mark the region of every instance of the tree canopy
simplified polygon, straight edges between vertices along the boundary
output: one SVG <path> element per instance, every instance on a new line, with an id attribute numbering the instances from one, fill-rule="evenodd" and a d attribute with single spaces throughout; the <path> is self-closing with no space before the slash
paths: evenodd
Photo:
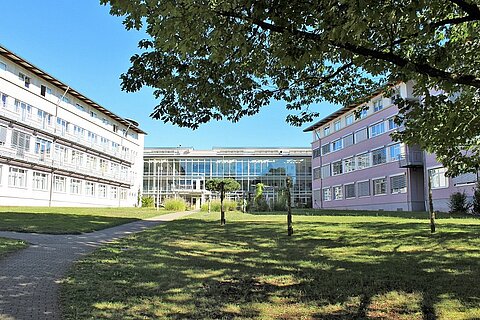
<path id="1" fill-rule="evenodd" d="M 229 178 L 225 179 L 221 179 L 215 178 L 216 179 L 211 179 L 206 181 L 205 186 L 206 189 L 210 191 L 214 191 L 219 192 L 222 190 L 222 183 L 223 185 L 223 191 L 225 192 L 229 192 L 239 190 L 241 186 L 240 185 L 236 180 Z"/>
<path id="2" fill-rule="evenodd" d="M 121 75 L 123 91 L 135 91 L 145 86 L 154 87 L 154 96 L 160 100 L 151 117 L 182 126 L 196 128 L 201 124 L 213 120 L 226 119 L 237 122 L 242 116 L 255 114 L 272 100 L 285 101 L 287 109 L 293 110 L 286 120 L 296 126 L 312 120 L 320 114 L 311 108 L 312 104 L 325 101 L 347 105 L 361 102 L 372 92 L 392 82 L 414 80 L 417 97 L 421 97 L 421 101 L 398 101 L 402 108 L 399 120 L 405 123 L 405 131 L 396 137 L 407 143 L 416 143 L 428 151 L 436 153 L 443 164 L 456 173 L 467 171 L 479 163 L 480 109 L 478 105 L 480 94 L 480 24 L 480 10 L 477 0 L 363 1 L 344 0 L 340 1 L 320 0 L 298 1 L 230 0 L 100 0 L 104 4 L 111 4 L 111 14 L 124 16 L 124 25 L 128 29 L 144 27 L 149 37 L 138 44 L 142 52 L 132 56 L 130 70 Z"/>

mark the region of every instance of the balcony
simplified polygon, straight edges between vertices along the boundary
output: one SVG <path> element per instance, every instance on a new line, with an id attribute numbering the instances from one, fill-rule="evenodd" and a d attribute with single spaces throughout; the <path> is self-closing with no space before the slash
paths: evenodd
<path id="1" fill-rule="evenodd" d="M 401 154 L 399 158 L 399 167 L 402 168 L 416 168 L 423 167 L 424 165 L 423 152 L 421 151 L 416 151 L 408 150 L 408 148 L 406 152 Z"/>
<path id="2" fill-rule="evenodd" d="M 17 122 L 35 129 L 41 130 L 53 136 L 61 137 L 67 140 L 106 154 L 123 160 L 132 163 L 135 161 L 135 157 L 129 153 L 120 151 L 109 146 L 100 144 L 86 139 L 86 137 L 78 135 L 74 135 L 68 131 L 63 127 L 59 125 L 55 125 L 56 121 L 54 116 L 52 114 L 49 122 L 46 118 L 39 118 L 36 113 L 31 110 L 29 111 L 20 109 L 20 112 L 16 112 L 15 106 L 8 103 L 0 106 L 0 115 L 6 118 Z M 36 110 L 36 108 L 32 107 L 31 108 Z"/>

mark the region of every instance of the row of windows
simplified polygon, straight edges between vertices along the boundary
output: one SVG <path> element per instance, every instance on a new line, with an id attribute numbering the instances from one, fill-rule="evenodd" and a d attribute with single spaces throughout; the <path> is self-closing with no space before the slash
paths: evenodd
<path id="1" fill-rule="evenodd" d="M 387 177 L 369 180 L 324 188 L 322 190 L 322 198 L 324 201 L 349 199 L 374 195 L 387 195 Z M 394 176 L 389 177 L 390 183 L 390 194 L 406 193 L 406 174 Z"/>
<path id="2" fill-rule="evenodd" d="M 378 97 L 371 101 L 371 105 L 362 106 L 358 108 L 357 112 L 354 111 L 344 116 L 344 117 L 333 122 L 333 125 L 329 124 L 323 127 L 321 131 L 323 137 L 327 136 L 334 132 L 340 131 L 341 129 L 354 123 L 355 120 L 360 120 L 366 117 L 370 112 L 375 113 L 383 109 L 384 107 L 384 97 Z M 389 98 L 391 105 L 400 95 L 400 88 L 395 88 L 392 97 Z"/>
<path id="3" fill-rule="evenodd" d="M 97 110 L 95 109 L 88 110 L 88 109 L 79 103 L 72 104 L 74 103 L 65 95 L 65 92 L 58 92 L 57 95 L 51 87 L 41 84 L 40 87 L 40 93 L 43 97 L 47 97 L 47 95 L 51 95 L 57 98 L 62 100 L 64 102 L 73 106 L 77 109 L 87 113 L 91 117 L 95 119 L 100 119 Z M 18 78 L 22 83 L 25 88 L 31 89 L 32 80 L 29 76 L 22 72 L 18 72 Z M 111 130 L 115 132 L 119 132 L 119 126 L 112 121 L 106 118 L 107 117 L 102 117 L 101 122 L 112 129 Z M 122 128 L 122 133 L 126 138 L 127 134 L 134 139 L 138 139 L 138 134 L 133 131 L 127 132 L 127 128 Z M 7 66 L 4 62 L 0 62 L 0 70 L 7 71 Z"/>
<path id="4" fill-rule="evenodd" d="M 403 153 L 404 145 L 400 143 L 377 149 L 340 160 L 313 169 L 313 179 L 325 178 L 351 172 L 354 171 L 389 162 L 398 161 Z"/>
<path id="5" fill-rule="evenodd" d="M 96 183 L 73 178 L 68 178 L 63 176 L 55 175 L 54 174 L 52 187 L 54 192 L 64 193 L 68 193 L 76 195 L 82 195 L 101 198 L 119 199 L 126 200 L 127 198 L 127 189 L 121 188 L 114 186 L 109 186 L 105 184 Z M 8 173 L 8 187 L 27 188 L 28 170 L 14 167 L 10 167 Z M 47 191 L 50 189 L 50 181 L 51 175 L 43 172 L 32 171 L 32 190 Z M 0 166 L 0 183 L 2 180 L 2 166 Z"/>
<path id="6" fill-rule="evenodd" d="M 56 125 L 57 133 L 62 136 L 68 134 L 72 134 L 80 139 L 84 139 L 93 144 L 98 144 L 103 148 L 107 148 L 115 152 L 121 152 L 124 154 L 131 154 L 132 158 L 136 156 L 136 152 L 124 146 L 120 146 L 119 144 L 97 134 L 87 130 L 77 125 L 75 125 L 57 116 Z M 14 99 L 13 111 L 21 116 L 22 120 L 30 119 L 39 123 L 45 129 L 48 127 L 53 128 L 52 123 L 52 119 L 54 116 L 43 110 L 32 106 L 18 99 Z M 3 108 L 9 108 L 9 96 L 0 92 L 1 101 Z M 36 109 L 36 116 L 34 116 L 35 111 Z"/>
<path id="7" fill-rule="evenodd" d="M 52 159 L 56 160 L 62 164 L 71 164 L 77 167 L 81 167 L 102 173 L 108 173 L 115 176 L 119 175 L 125 179 L 129 176 L 129 167 L 113 162 L 61 145 L 39 136 L 35 137 L 29 134 L 12 128 L 10 141 L 12 148 L 16 149 L 17 156 L 23 156 L 27 153 L 31 153 L 37 155 L 40 161 L 44 161 L 48 159 Z M 0 145 L 6 145 L 7 141 L 7 127 L 0 125 Z M 33 151 L 32 148 L 32 139 L 33 141 Z"/>
<path id="8" fill-rule="evenodd" d="M 331 142 L 323 145 L 319 148 L 313 150 L 313 158 L 318 157 L 332 152 L 337 151 L 352 145 L 360 142 L 377 136 L 389 131 L 397 129 L 398 127 L 397 122 L 396 124 L 393 117 L 383 121 L 379 122 L 367 127 L 358 130 L 341 138 Z"/>

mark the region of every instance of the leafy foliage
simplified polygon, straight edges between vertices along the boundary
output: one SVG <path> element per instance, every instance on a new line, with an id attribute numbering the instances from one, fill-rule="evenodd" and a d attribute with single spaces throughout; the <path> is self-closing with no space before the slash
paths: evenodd
<path id="1" fill-rule="evenodd" d="M 224 203 L 224 207 L 226 211 L 233 211 L 237 210 L 237 203 L 234 201 L 229 200 L 225 200 Z M 215 201 L 211 201 L 210 208 L 211 212 L 220 212 L 221 210 L 221 202 L 217 200 L 213 200 Z M 208 210 L 208 203 L 206 203 L 201 206 L 201 211 L 203 212 L 207 212 Z"/>
<path id="2" fill-rule="evenodd" d="M 164 205 L 166 210 L 173 211 L 185 211 L 187 207 L 187 205 L 184 199 L 183 198 L 179 198 L 175 199 L 171 198 L 173 199 L 166 199 Z"/>
<path id="3" fill-rule="evenodd" d="M 449 205 L 450 211 L 452 213 L 458 213 L 465 214 L 469 211 L 470 205 L 468 202 L 466 193 L 464 192 L 456 192 L 450 195 Z"/>
<path id="4" fill-rule="evenodd" d="M 239 190 L 241 186 L 240 185 L 236 180 L 229 178 L 225 179 L 221 179 L 215 178 L 216 179 L 211 179 L 206 181 L 205 186 L 207 190 L 212 191 L 220 192 L 221 190 L 221 186 L 223 183 L 223 187 L 225 192 L 229 192 Z"/>
<path id="5" fill-rule="evenodd" d="M 132 56 L 130 69 L 121 76 L 123 90 L 136 91 L 145 86 L 153 87 L 155 97 L 160 99 L 151 116 L 180 126 L 196 128 L 203 123 L 224 118 L 235 122 L 245 115 L 253 115 L 273 100 L 286 101 L 286 109 L 293 110 L 286 120 L 295 126 L 312 120 L 320 114 L 309 108 L 312 104 L 325 101 L 347 105 L 365 101 L 371 93 L 379 88 L 388 88 L 387 83 L 412 80 L 415 84 L 415 93 L 422 97 L 421 102 L 404 101 L 400 119 L 406 122 L 406 130 L 397 137 L 408 143 L 418 143 L 425 149 L 438 155 L 440 159 L 454 174 L 471 170 L 472 163 L 479 163 L 480 112 L 478 106 L 480 95 L 480 8 L 475 0 L 392 1 L 360 2 L 352 0 L 333 2 L 325 0 L 302 1 L 226 0 L 212 1 L 199 0 L 161 1 L 138 0 L 99 0 L 103 4 L 110 4 L 112 15 L 124 16 L 124 24 L 127 29 L 145 29 L 149 37 L 139 42 L 141 53 Z M 444 92 L 456 94 L 453 99 Z"/>
<path id="6" fill-rule="evenodd" d="M 154 207 L 155 203 L 154 198 L 150 196 L 142 196 L 141 199 L 141 203 L 144 208 Z"/>
<path id="7" fill-rule="evenodd" d="M 472 204 L 472 213 L 478 215 L 480 215 L 480 181 L 477 181 L 476 186 L 474 190 Z"/>

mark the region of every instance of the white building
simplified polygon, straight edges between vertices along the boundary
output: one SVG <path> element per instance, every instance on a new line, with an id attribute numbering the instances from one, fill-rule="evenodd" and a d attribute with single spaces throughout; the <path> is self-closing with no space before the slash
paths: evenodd
<path id="1" fill-rule="evenodd" d="M 119 117 L 0 45 L 0 205 L 43 206 L 134 206 L 137 202 L 137 197 L 142 181 L 144 134 L 136 122 Z"/>

